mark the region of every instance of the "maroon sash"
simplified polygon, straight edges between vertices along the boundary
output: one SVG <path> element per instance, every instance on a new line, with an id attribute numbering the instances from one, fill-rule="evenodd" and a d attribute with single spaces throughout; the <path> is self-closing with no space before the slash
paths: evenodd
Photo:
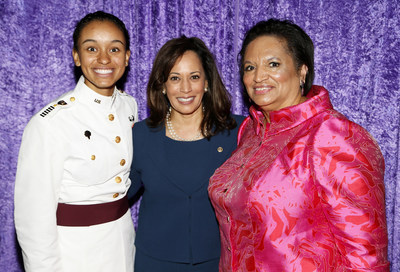
<path id="1" fill-rule="evenodd" d="M 88 226 L 100 224 L 110 222 L 118 219 L 124 215 L 129 208 L 127 197 L 127 195 L 121 199 L 113 202 L 104 203 L 100 204 L 80 205 L 74 205 L 62 203 L 58 203 L 56 215 L 57 219 L 57 225 L 62 226 L 68 226 L 75 227 Z"/>

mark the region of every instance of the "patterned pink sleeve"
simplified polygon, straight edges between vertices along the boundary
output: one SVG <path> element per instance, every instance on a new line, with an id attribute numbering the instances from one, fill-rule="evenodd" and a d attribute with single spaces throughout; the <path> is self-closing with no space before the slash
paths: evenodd
<path id="1" fill-rule="evenodd" d="M 343 262 L 350 271 L 389 271 L 389 263 L 387 259 L 387 248 L 388 244 L 385 211 L 384 174 L 384 159 L 377 144 L 363 128 L 349 121 L 336 119 L 325 123 L 315 136 L 315 140 L 312 169 L 314 181 L 319 188 L 318 193 L 326 217 L 330 223 L 331 234 L 339 251 L 343 257 Z"/>
<path id="2" fill-rule="evenodd" d="M 240 143 L 247 125 L 251 119 L 250 116 L 247 116 L 244 120 L 240 126 L 238 130 L 237 141 L 237 142 L 238 147 Z"/>

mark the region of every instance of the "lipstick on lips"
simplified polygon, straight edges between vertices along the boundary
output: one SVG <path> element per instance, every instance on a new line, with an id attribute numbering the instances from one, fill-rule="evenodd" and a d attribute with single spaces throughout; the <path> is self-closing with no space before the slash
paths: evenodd
<path id="1" fill-rule="evenodd" d="M 269 85 L 265 85 L 261 86 L 257 86 L 253 88 L 256 95 L 265 94 L 272 90 L 273 86 Z"/>
<path id="2" fill-rule="evenodd" d="M 189 104 L 193 101 L 195 97 L 193 96 L 189 96 L 191 97 L 179 97 L 177 98 L 178 102 L 180 102 L 182 104 Z"/>

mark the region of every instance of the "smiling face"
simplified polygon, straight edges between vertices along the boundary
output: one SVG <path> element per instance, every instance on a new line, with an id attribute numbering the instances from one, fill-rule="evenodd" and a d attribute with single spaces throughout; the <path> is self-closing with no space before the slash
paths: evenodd
<path id="1" fill-rule="evenodd" d="M 126 42 L 122 31 L 113 23 L 109 21 L 93 21 L 82 29 L 78 42 L 78 50 L 73 50 L 73 56 L 75 65 L 81 67 L 85 80 L 85 84 L 99 94 L 108 96 L 112 95 L 116 83 L 122 76 L 128 63 L 130 55 L 130 51 L 126 49 Z"/>
<path id="2" fill-rule="evenodd" d="M 176 113 L 187 116 L 191 115 L 202 114 L 202 100 L 207 84 L 206 78 L 202 64 L 196 53 L 192 51 L 186 51 L 176 62 L 169 74 L 168 79 L 165 83 L 166 94 L 170 102 L 173 111 L 172 116 Z"/>
<path id="3" fill-rule="evenodd" d="M 262 110 L 267 117 L 270 111 L 275 111 L 280 109 L 298 104 L 304 100 L 301 94 L 300 83 L 304 81 L 308 68 L 304 65 L 298 70 L 291 55 L 287 52 L 286 42 L 274 36 L 260 36 L 251 42 L 248 46 L 244 55 L 243 70 L 244 70 L 243 81 L 249 96 Z"/>

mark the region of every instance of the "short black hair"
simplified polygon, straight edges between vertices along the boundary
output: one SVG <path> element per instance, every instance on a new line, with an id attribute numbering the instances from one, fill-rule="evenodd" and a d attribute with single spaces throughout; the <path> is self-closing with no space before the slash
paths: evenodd
<path id="1" fill-rule="evenodd" d="M 307 66 L 308 70 L 306 75 L 304 87 L 304 96 L 308 93 L 313 83 L 314 77 L 314 46 L 311 39 L 302 28 L 288 20 L 281 20 L 273 18 L 266 21 L 261 21 L 248 30 L 243 41 L 242 47 L 238 57 L 240 57 L 239 61 L 241 78 L 243 78 L 244 69 L 243 65 L 244 57 L 247 47 L 252 41 L 261 36 L 274 36 L 285 41 L 286 41 L 287 49 L 293 59 L 297 69 L 299 69 L 303 64 Z"/>
<path id="2" fill-rule="evenodd" d="M 87 14 L 87 15 L 80 20 L 76 25 L 73 35 L 73 41 L 74 45 L 73 46 L 74 50 L 78 51 L 78 41 L 80 37 L 82 29 L 89 24 L 94 21 L 108 21 L 114 23 L 122 32 L 124 36 L 126 44 L 125 46 L 126 50 L 129 50 L 130 43 L 130 39 L 129 34 L 126 28 L 124 23 L 117 17 L 109 13 L 108 13 L 101 11 L 95 11 L 97 12 Z"/>

